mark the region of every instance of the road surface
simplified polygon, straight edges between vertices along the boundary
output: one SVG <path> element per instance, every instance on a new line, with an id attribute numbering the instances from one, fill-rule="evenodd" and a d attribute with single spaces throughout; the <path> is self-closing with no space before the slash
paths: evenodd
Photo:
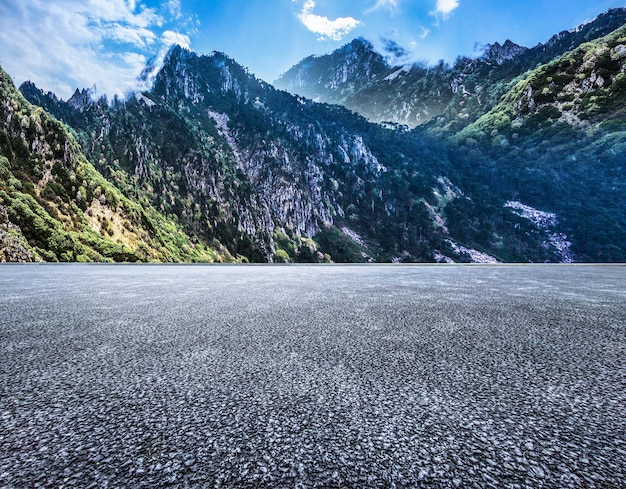
<path id="1" fill-rule="evenodd" d="M 388 488 L 597 488 L 626 486 L 626 266 L 282 266 L 3 265 L 0 274 L 0 487 L 85 487 Z"/>

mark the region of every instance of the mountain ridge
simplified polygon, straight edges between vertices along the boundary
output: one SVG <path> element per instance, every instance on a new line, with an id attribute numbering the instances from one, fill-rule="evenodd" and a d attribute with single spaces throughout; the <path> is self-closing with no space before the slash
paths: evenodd
<path id="1" fill-rule="evenodd" d="M 223 172 L 237 174 L 237 188 L 247 188 L 248 201 L 238 203 L 229 229 L 205 238 L 216 238 L 237 253 L 258 260 L 368 261 L 452 259 L 456 260 L 487 259 L 488 243 L 475 242 L 483 254 L 457 243 L 446 228 L 444 212 L 447 205 L 464 192 L 442 175 L 448 171 L 446 162 L 437 161 L 436 150 L 428 138 L 416 133 L 410 138 L 403 132 L 376 126 L 340 107 L 316 104 L 275 90 L 263 82 L 258 81 L 221 52 L 201 57 L 181 48 L 174 48 L 157 77 L 153 91 L 144 93 L 114 107 L 109 114 L 102 103 L 95 103 L 87 110 L 74 109 L 70 118 L 75 129 L 85 124 L 81 137 L 84 147 L 94 146 L 94 141 L 84 139 L 90 134 L 115 133 L 119 147 L 107 160 L 119 163 L 115 168 L 102 167 L 105 174 L 126 173 L 128 188 L 131 181 L 150 181 L 156 207 L 167 214 L 172 213 L 182 222 L 192 211 L 168 200 L 184 197 L 182 189 L 187 188 L 189 202 L 203 202 L 202 197 L 193 188 L 191 174 L 201 187 L 217 174 L 216 169 L 199 177 L 207 162 L 177 170 L 174 162 L 157 161 L 161 145 L 149 142 L 154 135 L 135 132 L 146 120 L 143 113 L 166 110 L 174 119 L 185 113 L 185 120 L 173 123 L 175 127 L 195 126 L 190 131 L 208 132 L 215 145 L 206 158 L 216 148 L 224 165 Z M 241 198 L 241 193 L 224 181 L 233 196 L 225 200 L 214 192 L 205 202 L 213 207 L 200 210 L 204 216 L 213 215 L 210 227 L 215 230 L 224 224 L 214 216 L 232 212 L 232 197 Z M 161 175 L 163 165 L 169 169 L 166 176 L 178 190 L 176 196 L 151 174 Z M 116 118 L 131 116 L 137 121 L 129 133 L 122 134 Z M 148 161 L 132 146 L 137 140 L 150 149 Z M 557 256 L 547 248 L 537 254 L 544 260 L 555 260 Z M 245 251 L 234 246 L 245 236 L 251 240 Z M 499 226 L 509 229 L 512 225 L 498 218 Z M 231 242 L 228 238 L 236 228 L 239 235 Z M 390 153 L 386 149 L 392 141 L 397 150 Z M 100 154 L 87 152 L 95 159 L 102 159 Z M 506 247 L 491 253 L 502 254 Z M 120 144 L 120 135 L 128 140 Z M 501 206 L 498 214 L 507 214 Z M 95 118 L 93 111 L 103 111 Z M 88 121 L 99 121 L 95 127 Z"/>
<path id="2" fill-rule="evenodd" d="M 0 68 L 0 238 L 0 261 L 103 261 L 109 259 L 117 261 L 197 261 L 234 260 L 222 246 L 219 251 L 209 249 L 201 242 L 188 236 L 173 222 L 161 215 L 148 205 L 139 205 L 123 196 L 113 184 L 104 179 L 84 156 L 73 137 L 60 122 L 41 109 L 28 103 L 14 86 L 9 76 Z"/>
<path id="3" fill-rule="evenodd" d="M 500 99 L 488 103 L 477 84 L 498 79 L 494 92 L 511 93 L 523 78 L 510 71 L 512 62 L 532 51 L 510 43 L 490 45 L 485 60 L 459 60 L 462 77 L 452 77 L 446 66 L 391 68 L 381 55 L 367 57 L 366 68 L 358 62 L 362 53 L 368 56 L 371 45 L 362 39 L 350 44 L 342 54 L 353 57 L 352 71 L 330 69 L 338 96 L 349 92 L 359 73 L 387 66 L 381 87 L 390 92 L 409 75 L 427 92 L 445 78 L 465 117 L 451 113 L 446 94 L 439 95 L 438 115 L 414 130 L 397 124 L 375 124 L 339 105 L 319 103 L 277 89 L 258 79 L 222 52 L 200 55 L 176 46 L 170 50 L 150 89 L 132 94 L 126 100 L 92 100 L 88 90 L 78 90 L 67 103 L 27 82 L 20 87 L 25 96 L 63 121 L 93 165 L 128 201 L 157 214 L 212 253 L 211 259 L 283 262 L 379 261 L 591 261 L 624 259 L 623 238 L 624 202 L 613 188 L 622 189 L 623 170 L 611 152 L 620 151 L 622 113 L 617 110 L 593 112 L 597 104 L 615 98 L 599 92 L 575 98 L 574 105 L 591 110 L 589 123 L 600 130 L 592 133 L 550 118 L 546 108 L 527 115 L 536 130 L 520 131 L 515 120 L 505 132 L 500 116 L 485 117 Z M 607 63 L 601 56 L 586 59 L 586 75 L 604 68 L 619 89 L 621 65 Z M 538 74 L 532 96 L 546 97 L 556 82 Z M 578 31 L 579 39 L 608 28 L 609 22 L 593 22 Z M 558 49 L 572 40 L 563 35 L 551 42 Z M 548 70 L 558 57 L 534 70 Z M 568 154 L 564 158 L 550 148 L 560 148 Z M 624 13 L 620 11 L 608 17 L 611 22 Z M 569 69 L 580 70 L 577 57 Z M 30 180 L 26 173 L 17 180 Z M 597 149 L 608 142 L 606 151 Z M 538 155 L 536 148 L 548 148 Z"/>
<path id="4" fill-rule="evenodd" d="M 609 9 L 590 22 L 581 25 L 574 29 L 556 34 L 547 41 L 526 49 L 509 41 L 501 45 L 497 42 L 486 46 L 482 55 L 475 58 L 460 57 L 451 65 L 441 62 L 431 67 L 416 63 L 393 66 L 377 65 L 378 69 L 368 77 L 362 76 L 359 82 L 342 87 L 338 94 L 329 79 L 317 76 L 327 72 L 327 67 L 340 67 L 346 63 L 352 66 L 359 61 L 341 62 L 347 45 L 327 55 L 308 60 L 308 64 L 298 63 L 279 78 L 274 84 L 279 88 L 327 103 L 339 103 L 375 122 L 391 122 L 412 127 L 428 123 L 442 129 L 454 132 L 476 119 L 473 114 L 482 110 L 491 108 L 508 89 L 506 82 L 541 64 L 546 63 L 583 43 L 608 34 L 626 22 L 626 8 Z M 376 53 L 371 44 L 366 41 L 363 45 L 371 48 L 365 59 L 382 55 Z"/>

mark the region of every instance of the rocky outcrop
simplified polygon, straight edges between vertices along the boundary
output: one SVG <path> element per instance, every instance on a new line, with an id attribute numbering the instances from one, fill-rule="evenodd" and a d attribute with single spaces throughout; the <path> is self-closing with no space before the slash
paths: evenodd
<path id="1" fill-rule="evenodd" d="M 501 65 L 506 62 L 514 59 L 528 50 L 528 48 L 518 45 L 507 39 L 502 45 L 497 42 L 493 44 L 487 45 L 482 58 L 489 62 L 493 62 L 499 65 Z"/>
<path id="2" fill-rule="evenodd" d="M 85 89 L 82 90 L 76 89 L 73 95 L 68 99 L 67 104 L 71 107 L 81 112 L 85 110 L 87 107 L 93 103 L 92 96 L 94 91 Z"/>
<path id="3" fill-rule="evenodd" d="M 33 262 L 41 260 L 28 244 L 22 233 L 20 227 L 10 222 L 6 206 L 0 203 L 0 262 Z"/>

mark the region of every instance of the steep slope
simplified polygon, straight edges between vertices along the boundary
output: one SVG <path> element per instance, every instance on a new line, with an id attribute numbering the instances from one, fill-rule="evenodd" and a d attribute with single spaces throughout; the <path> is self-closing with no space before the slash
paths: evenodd
<path id="1" fill-rule="evenodd" d="M 74 130 L 84 149 L 100 170 L 134 200 L 154 204 L 160 211 L 177 220 L 190 233 L 225 244 L 231 251 L 255 261 L 383 261 L 396 260 L 415 261 L 491 259 L 487 254 L 507 261 L 558 261 L 562 258 L 554 247 L 542 247 L 546 235 L 529 235 L 504 217 L 510 214 L 503 206 L 504 200 L 496 205 L 477 194 L 475 202 L 487 231 L 483 241 L 475 241 L 476 253 L 457 239 L 446 227 L 445 208 L 464 193 L 446 176 L 450 171 L 446 148 L 431 140 L 423 131 L 390 130 L 373 124 L 340 107 L 320 104 L 276 90 L 255 78 L 222 53 L 200 56 L 180 48 L 173 48 L 157 77 L 153 89 L 120 102 L 90 101 L 86 104 L 62 104 L 28 84 L 22 87 L 29 98 L 57 113 Z"/>
<path id="2" fill-rule="evenodd" d="M 508 92 L 494 108 L 454 137 L 466 155 L 473 155 L 471 162 L 466 160 L 465 166 L 471 165 L 473 171 L 483 171 L 493 186 L 508 185 L 511 199 L 521 197 L 527 203 L 556 211 L 562 216 L 563 227 L 573 240 L 573 249 L 583 259 L 597 261 L 622 261 L 626 259 L 626 210 L 624 156 L 626 149 L 626 25 L 607 36 L 587 43 L 547 64 L 531 71 Z"/>
<path id="3" fill-rule="evenodd" d="M 547 122 L 567 125 L 573 128 L 585 129 L 594 133 L 602 127 L 620 127 L 616 122 L 623 120 L 626 110 L 626 26 L 622 26 L 607 36 L 585 44 L 551 62 L 531 71 L 512 88 L 492 110 L 460 133 L 460 137 L 489 129 L 495 129 L 510 136 L 520 133 L 530 133 L 542 128 Z"/>
<path id="4" fill-rule="evenodd" d="M 274 83 L 276 87 L 313 100 L 328 103 L 345 104 L 348 99 L 374 80 L 390 69 L 382 55 L 376 52 L 370 42 L 362 38 L 358 38 L 326 56 L 313 56 L 306 58 L 286 72 Z"/>
<path id="5" fill-rule="evenodd" d="M 122 175 L 120 184 L 128 194 L 149 198 L 165 213 L 176 216 L 195 232 L 208 237 L 217 237 L 236 251 L 254 260 L 280 260 L 317 261 L 329 259 L 320 254 L 311 238 L 332 227 L 334 221 L 352 203 L 350 216 L 356 215 L 355 205 L 360 203 L 372 212 L 381 212 L 384 207 L 372 181 L 378 179 L 379 164 L 360 136 L 342 128 L 341 118 L 351 119 L 356 131 L 372 127 L 340 108 L 326 108 L 298 99 L 256 80 L 230 59 L 219 53 L 201 57 L 177 47 L 171 51 L 151 93 L 138 94 L 123 104 L 109 105 L 101 101 L 73 109 L 66 104 L 57 111 L 76 131 L 85 149 L 106 175 Z M 362 254 L 377 255 L 335 229 L 327 231 L 340 243 L 332 246 L 336 258 L 366 260 Z M 23 89 L 31 98 L 55 111 L 56 101 L 26 84 Z M 330 165 L 346 180 L 346 195 L 337 191 L 340 184 L 327 173 Z M 352 252 L 340 251 L 339 244 Z"/>
<path id="6" fill-rule="evenodd" d="M 375 122 L 393 122 L 413 127 L 427 123 L 437 133 L 458 131 L 492 108 L 519 77 L 529 70 L 546 63 L 586 42 L 605 36 L 626 23 L 626 8 L 611 9 L 592 21 L 573 30 L 559 33 L 546 42 L 529 49 L 517 45 L 509 40 L 502 44 L 496 43 L 486 46 L 483 56 L 476 58 L 461 57 L 451 66 L 442 63 L 429 67 L 417 64 L 385 67 L 382 56 L 376 53 L 370 43 L 358 40 L 359 49 L 353 49 L 354 42 L 326 56 L 308 58 L 291 69 L 276 82 L 277 87 L 328 103 L 339 103 Z M 358 73 L 358 80 L 343 84 L 336 84 L 337 75 L 347 72 Z M 375 69 L 353 69 L 361 66 L 375 66 Z M 379 63 L 372 63 L 371 59 L 378 59 Z"/>
<path id="7" fill-rule="evenodd" d="M 41 109 L 28 103 L 15 87 L 7 74 L 0 69 L 0 261 L 101 261 L 107 259 L 118 261 L 213 261 L 217 259 L 232 259 L 225 249 L 218 253 L 205 247 L 202 243 L 185 235 L 176 224 L 166 219 L 149 206 L 143 207 L 127 199 L 90 164 L 64 126 Z"/>

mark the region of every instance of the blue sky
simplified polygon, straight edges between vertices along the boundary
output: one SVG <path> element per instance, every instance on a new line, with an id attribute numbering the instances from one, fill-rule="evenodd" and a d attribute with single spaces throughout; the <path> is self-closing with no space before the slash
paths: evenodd
<path id="1" fill-rule="evenodd" d="M 382 50 L 383 39 L 395 41 L 408 52 L 401 62 L 418 61 L 433 63 L 441 59 L 452 61 L 459 55 L 477 54 L 477 46 L 508 40 L 531 47 L 560 31 L 573 28 L 610 8 L 626 6 L 626 1 L 608 0 L 581 1 L 561 0 L 544 1 L 462 0 L 53 0 L 0 0 L 0 64 L 18 84 L 28 79 L 66 99 L 77 88 L 96 87 L 97 94 L 120 95 L 137 88 L 136 78 L 150 57 L 161 59 L 174 42 L 200 53 L 223 51 L 261 78 L 270 82 L 307 55 L 327 53 L 359 36 L 366 37 Z"/>

